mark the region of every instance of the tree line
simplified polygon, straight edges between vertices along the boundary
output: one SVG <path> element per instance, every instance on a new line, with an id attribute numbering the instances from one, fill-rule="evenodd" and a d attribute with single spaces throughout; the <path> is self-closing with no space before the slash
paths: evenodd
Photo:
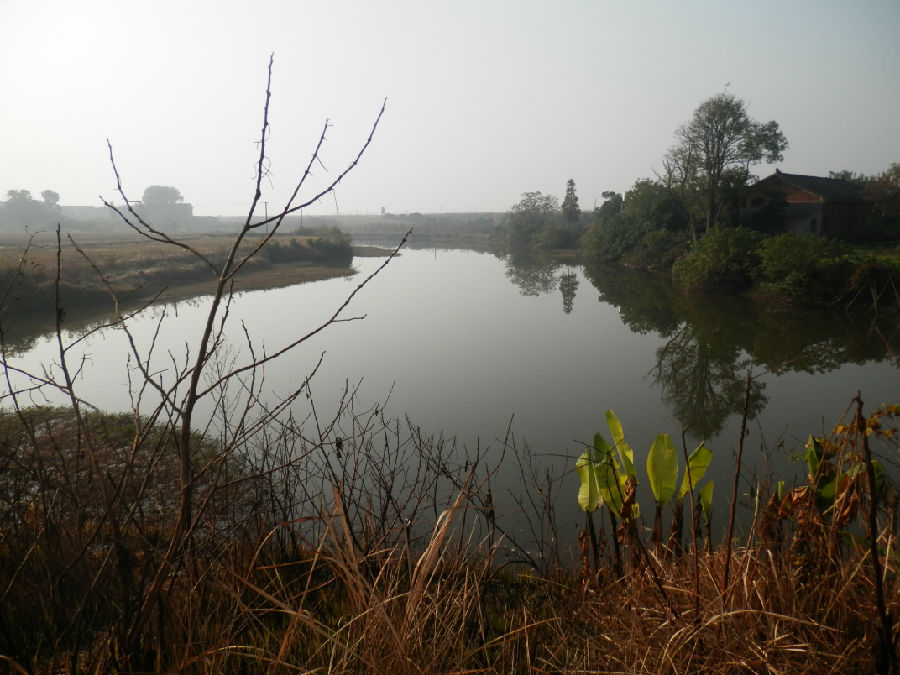
<path id="1" fill-rule="evenodd" d="M 749 190 L 756 182 L 755 167 L 780 161 L 789 144 L 777 121 L 758 122 L 749 115 L 746 102 L 725 91 L 702 102 L 688 121 L 675 130 L 676 143 L 666 152 L 654 177 L 638 179 L 624 195 L 614 191 L 602 192 L 604 202 L 585 219 L 578 208 L 574 180 L 569 179 L 562 209 L 554 196 L 529 191 L 507 213 L 505 242 L 512 251 L 580 248 L 590 262 L 620 264 L 668 273 L 685 288 L 713 288 L 730 291 L 758 290 L 816 304 L 853 296 L 874 284 L 878 291 L 900 286 L 900 264 L 893 258 L 858 251 L 858 244 L 896 244 L 900 227 L 900 164 L 894 164 L 879 174 L 868 176 L 845 170 L 830 173 L 830 178 L 854 185 L 866 209 L 844 242 L 787 232 L 785 225 L 786 202 L 778 195 L 762 209 L 746 209 Z"/>
<path id="2" fill-rule="evenodd" d="M 60 194 L 53 190 L 42 190 L 40 200 L 35 199 L 30 191 L 25 189 L 11 189 L 6 192 L 7 201 L 0 201 L 0 224 L 17 227 L 40 226 L 51 225 L 66 220 L 60 202 Z M 189 203 L 185 202 L 180 190 L 172 186 L 153 185 L 145 189 L 141 201 L 128 204 L 140 217 L 160 225 L 170 226 L 188 223 L 193 216 L 193 206 Z"/>

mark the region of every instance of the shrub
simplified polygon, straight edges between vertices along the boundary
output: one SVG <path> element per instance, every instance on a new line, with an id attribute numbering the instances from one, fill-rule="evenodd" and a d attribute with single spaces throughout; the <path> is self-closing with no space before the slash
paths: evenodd
<path id="1" fill-rule="evenodd" d="M 624 216 L 618 216 L 605 222 L 595 221 L 583 237 L 582 244 L 589 257 L 599 262 L 618 262 L 638 247 L 649 229 Z"/>
<path id="2" fill-rule="evenodd" d="M 689 235 L 684 232 L 674 232 L 664 229 L 649 231 L 633 250 L 626 255 L 627 262 L 638 267 L 651 270 L 670 270 L 676 260 L 687 251 Z"/>
<path id="3" fill-rule="evenodd" d="M 886 298 L 887 302 L 897 306 L 900 293 L 900 261 L 883 258 L 869 257 L 858 264 L 851 274 L 847 284 L 851 302 L 861 296 L 864 301 L 872 300 L 873 306 L 878 306 L 879 299 Z"/>
<path id="4" fill-rule="evenodd" d="M 762 289 L 788 298 L 818 304 L 831 302 L 845 295 L 848 289 L 848 281 L 854 266 L 850 252 L 839 242 L 806 235 L 784 233 L 761 241 L 759 246 L 761 285 Z"/>
<path id="5" fill-rule="evenodd" d="M 744 227 L 728 228 L 717 226 L 701 239 L 688 253 L 673 264 L 673 278 L 677 283 L 689 288 L 717 288 L 729 290 L 740 290 L 748 288 L 755 278 L 758 259 L 757 249 L 761 236 L 757 233 Z"/>
<path id="6" fill-rule="evenodd" d="M 291 239 L 289 244 L 281 244 L 276 240 L 270 241 L 261 253 L 262 257 L 270 263 L 308 263 L 341 266 L 348 265 L 352 262 L 352 246 L 349 238 L 340 233 L 331 233 L 326 236 L 321 236 L 301 242 L 296 239 Z"/>

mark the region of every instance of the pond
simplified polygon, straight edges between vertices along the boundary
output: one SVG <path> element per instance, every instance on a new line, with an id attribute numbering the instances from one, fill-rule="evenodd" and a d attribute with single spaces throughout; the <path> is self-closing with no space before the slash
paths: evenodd
<path id="1" fill-rule="evenodd" d="M 708 475 L 716 481 L 714 507 L 720 532 L 726 516 L 748 374 L 752 377 L 741 489 L 745 511 L 751 505 L 754 486 L 767 474 L 789 483 L 805 481 L 805 466 L 792 461 L 810 434 L 827 436 L 859 390 L 867 408 L 898 401 L 898 369 L 885 344 L 897 344 L 895 319 L 880 329 L 842 313 L 768 309 L 730 298 L 684 298 L 655 276 L 509 258 L 468 250 L 405 250 L 354 298 L 339 321 L 264 369 L 264 390 L 273 402 L 299 386 L 325 353 L 309 389 L 320 412 L 335 408 L 349 382 L 360 408 L 382 407 L 384 416 L 408 417 L 419 430 L 493 453 L 514 445 L 559 479 L 555 504 L 560 537 L 573 546 L 585 518 L 575 502 L 579 483 L 574 463 L 596 431 L 611 439 L 604 415 L 611 408 L 621 421 L 641 475 L 647 451 L 658 433 L 668 432 L 680 448 L 683 429 L 689 450 L 703 439 L 714 454 Z M 256 354 L 270 354 L 326 321 L 361 281 L 381 264 L 381 258 L 356 258 L 357 276 L 238 295 L 230 308 L 230 356 L 240 362 L 250 334 Z M 71 348 L 72 363 L 81 363 L 76 384 L 79 395 L 102 410 L 125 411 L 132 409 L 134 363 L 123 331 L 106 327 Z M 201 334 L 209 298 L 150 308 L 131 321 L 131 333 L 143 354 L 153 346 L 152 371 L 163 379 Z M 9 363 L 36 373 L 60 360 L 54 335 L 32 335 Z M 516 469 L 497 474 L 497 509 L 515 518 L 517 491 L 524 489 Z M 651 503 L 645 479 L 638 487 L 642 503 Z M 897 457 L 887 458 L 887 469 L 897 478 Z"/>

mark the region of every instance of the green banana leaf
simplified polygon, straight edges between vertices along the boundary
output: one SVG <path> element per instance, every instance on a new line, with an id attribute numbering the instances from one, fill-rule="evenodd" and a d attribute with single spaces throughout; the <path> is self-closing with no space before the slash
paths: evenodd
<path id="1" fill-rule="evenodd" d="M 678 499 L 682 499 L 687 493 L 692 485 L 696 487 L 700 480 L 703 478 L 712 458 L 712 451 L 707 448 L 702 442 L 691 454 L 688 458 L 688 467 L 684 474 L 681 487 L 678 494 Z M 690 472 L 690 481 L 688 477 L 688 469 Z"/>
<path id="2" fill-rule="evenodd" d="M 657 507 L 661 508 L 671 499 L 675 492 L 678 472 L 678 460 L 676 448 L 668 434 L 662 433 L 657 436 L 648 453 L 646 464 L 647 473 L 652 491 L 656 501 Z"/>

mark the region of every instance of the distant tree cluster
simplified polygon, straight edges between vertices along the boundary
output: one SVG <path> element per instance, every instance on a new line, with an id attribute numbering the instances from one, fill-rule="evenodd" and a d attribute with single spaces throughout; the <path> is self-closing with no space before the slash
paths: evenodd
<path id="1" fill-rule="evenodd" d="M 144 192 L 142 202 L 135 208 L 142 218 L 152 224 L 163 226 L 183 225 L 188 223 L 193 216 L 193 208 L 191 204 L 184 202 L 183 196 L 177 188 L 170 186 L 162 186 L 156 185 L 147 187 Z"/>
<path id="2" fill-rule="evenodd" d="M 686 251 L 690 242 L 696 242 L 710 231 L 715 223 L 737 226 L 745 190 L 755 178 L 750 169 L 761 162 L 771 163 L 780 160 L 788 144 L 776 121 L 761 123 L 750 118 L 743 101 L 724 92 L 701 103 L 690 120 L 676 131 L 677 143 L 662 157 L 662 169 L 655 179 L 641 179 L 623 196 L 614 192 L 603 192 L 604 204 L 594 212 L 593 221 L 584 241 L 587 253 L 599 261 L 624 261 L 635 266 L 668 268 Z"/>
<path id="3" fill-rule="evenodd" d="M 41 192 L 42 200 L 35 200 L 29 190 L 21 189 L 12 189 L 7 191 L 7 200 L 0 203 L 0 223 L 10 226 L 22 227 L 43 226 L 57 222 L 60 218 L 59 194 L 52 190 L 45 190 Z"/>
<path id="4" fill-rule="evenodd" d="M 41 191 L 41 200 L 35 199 L 30 191 L 25 189 L 12 189 L 7 191 L 7 201 L 0 201 L 0 223 L 10 229 L 49 226 L 64 220 L 59 193 L 49 189 Z M 193 216 L 192 204 L 184 202 L 183 196 L 177 188 L 170 186 L 150 186 L 144 191 L 142 202 L 132 204 L 136 212 L 149 223 L 162 226 L 184 225 L 190 223 Z"/>
<path id="5" fill-rule="evenodd" d="M 749 117 L 744 102 L 725 92 L 700 103 L 690 120 L 676 131 L 677 143 L 662 157 L 662 168 L 653 179 L 640 179 L 623 195 L 611 191 L 603 192 L 604 203 L 594 211 L 592 222 L 582 241 L 589 258 L 600 263 L 614 262 L 647 269 L 672 270 L 674 279 L 684 287 L 741 290 L 756 286 L 774 294 L 811 302 L 829 302 L 867 290 L 886 287 L 900 280 L 900 269 L 886 261 L 861 258 L 845 244 L 785 232 L 785 203 L 782 195 L 776 195 L 760 210 L 745 209 L 748 188 L 757 181 L 751 171 L 755 165 L 780 161 L 788 144 L 776 121 L 758 122 Z M 868 207 L 863 220 L 846 235 L 856 241 L 896 241 L 900 226 L 900 165 L 894 164 L 887 171 L 871 177 L 847 171 L 832 172 L 830 176 L 857 184 Z"/>
<path id="6" fill-rule="evenodd" d="M 522 199 L 507 212 L 506 228 L 508 246 L 515 250 L 539 249 L 543 250 L 578 247 L 583 232 L 581 224 L 581 216 L 574 179 L 568 179 L 565 194 L 561 209 L 556 196 L 542 193 L 538 191 L 522 193 Z"/>

